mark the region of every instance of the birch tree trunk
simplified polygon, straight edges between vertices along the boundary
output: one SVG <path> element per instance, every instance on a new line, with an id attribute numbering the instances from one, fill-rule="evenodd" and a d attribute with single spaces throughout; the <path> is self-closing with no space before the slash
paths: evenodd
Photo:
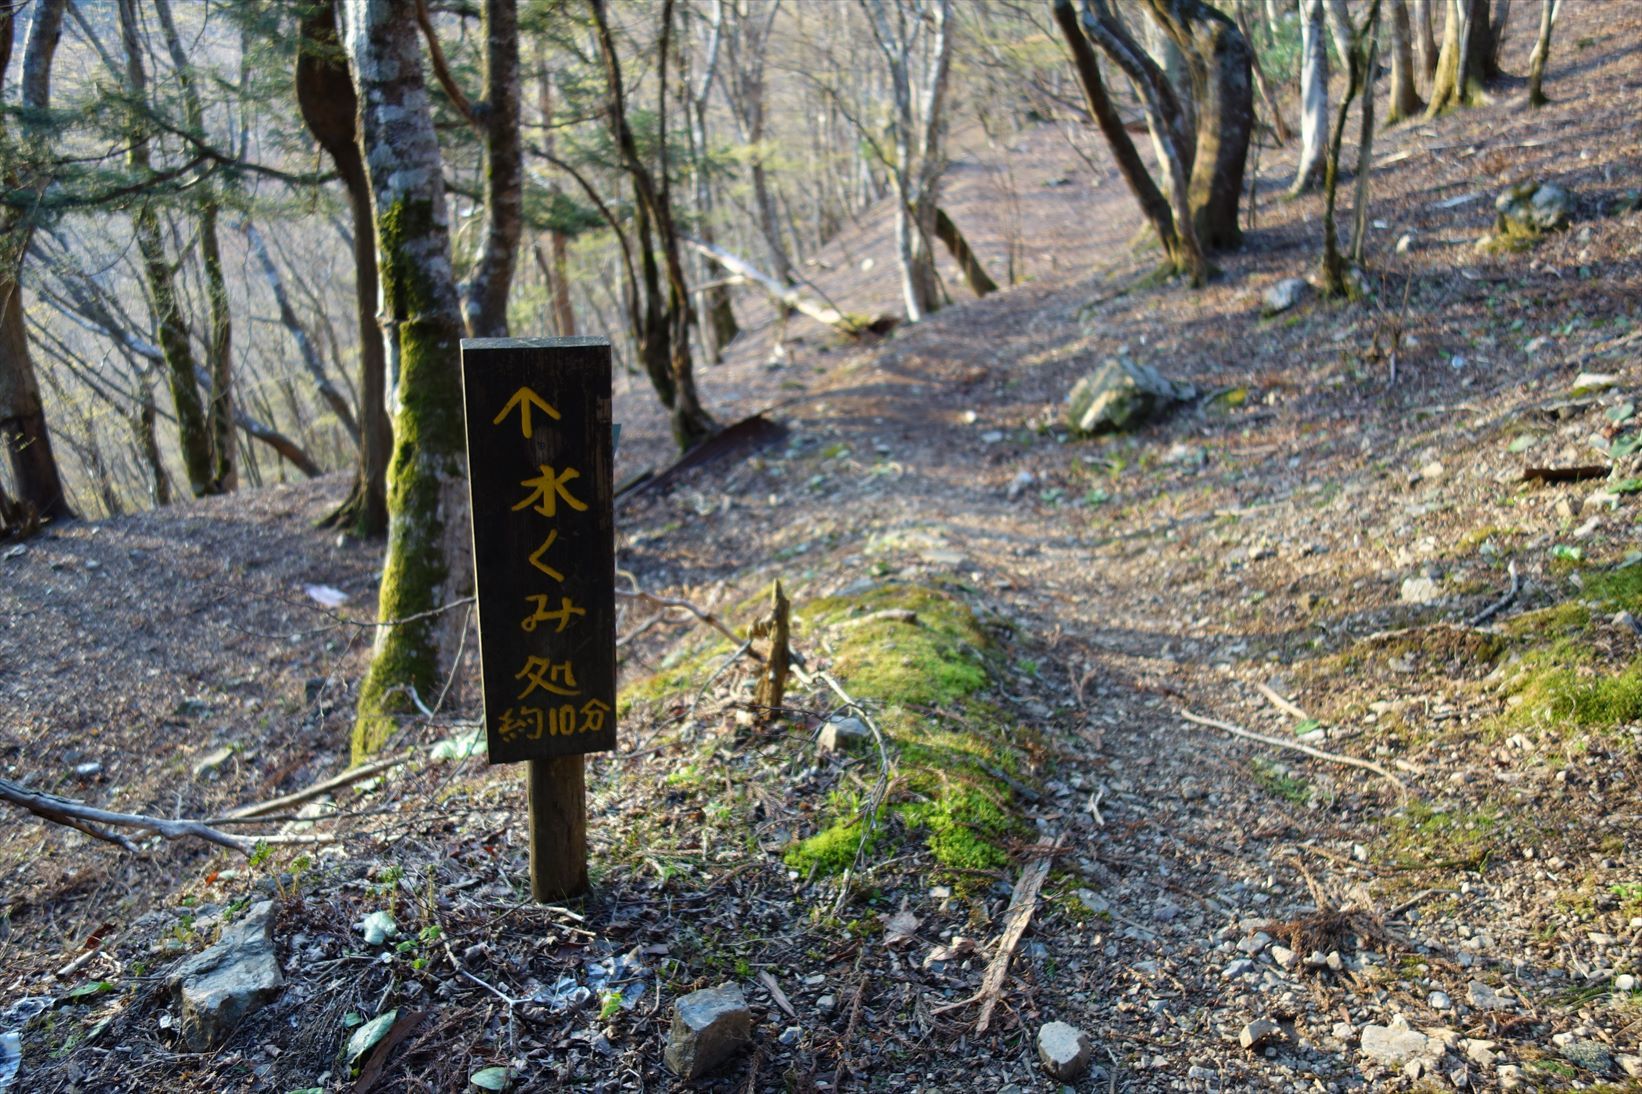
<path id="1" fill-rule="evenodd" d="M 1480 81 L 1484 73 L 1484 58 L 1488 27 L 1488 0 L 1448 0 L 1444 34 L 1426 117 L 1433 118 L 1456 106 L 1469 106 L 1475 102 Z"/>
<path id="2" fill-rule="evenodd" d="M 1301 26 L 1301 147 L 1296 176 L 1289 192 L 1294 195 L 1308 191 L 1318 183 L 1323 170 L 1328 130 L 1328 66 L 1323 24 L 1324 20 L 1323 0 L 1298 0 Z"/>
<path id="3" fill-rule="evenodd" d="M 370 667 L 361 685 L 352 744 L 356 762 L 381 748 L 395 732 L 398 716 L 414 711 L 419 697 L 433 697 L 450 669 L 462 618 L 439 610 L 471 589 L 462 410 L 458 349 L 463 326 L 452 266 L 441 162 L 423 76 L 414 0 L 344 0 L 344 40 L 359 105 L 364 158 L 371 187 L 387 356 L 398 363 L 395 447 L 389 471 L 389 534 L 379 596 L 380 627 Z"/>
<path id="4" fill-rule="evenodd" d="M 508 303 L 523 224 L 523 169 L 520 130 L 520 74 L 517 0 L 485 0 L 483 11 L 485 101 L 480 116 L 485 148 L 484 245 L 466 290 L 465 306 L 468 334 L 474 338 L 508 336 Z"/>
<path id="5" fill-rule="evenodd" d="M 344 58 L 336 21 L 335 0 L 324 0 L 309 6 L 300 22 L 295 94 L 306 126 L 335 165 L 347 195 L 351 219 L 356 319 L 359 347 L 359 384 L 360 460 L 350 498 L 327 522 L 348 527 L 357 537 L 374 539 L 388 530 L 386 483 L 393 436 L 387 408 L 386 352 L 383 328 L 378 324 L 379 290 L 376 243 L 370 188 L 360 147 L 357 95 Z"/>
<path id="6" fill-rule="evenodd" d="M 21 294 L 21 272 L 33 229 L 26 213 L 9 212 L 4 219 L 5 236 L 3 260 L 0 264 L 0 444 L 5 448 L 16 484 L 19 504 L 31 509 L 36 519 L 73 518 L 52 447 L 27 334 Z M 22 100 L 25 107 L 41 111 L 48 105 L 50 70 L 60 35 L 66 0 L 41 0 L 35 9 L 24 53 Z M 14 31 L 15 10 L 9 6 L 0 15 L 0 79 L 9 67 Z M 44 186 L 44 180 L 9 177 L 6 182 L 14 190 Z"/>
<path id="7" fill-rule="evenodd" d="M 1417 91 L 1413 45 L 1407 0 L 1388 0 L 1391 6 L 1390 35 L 1392 48 L 1391 75 L 1387 121 L 1390 125 L 1415 116 L 1425 107 Z"/>

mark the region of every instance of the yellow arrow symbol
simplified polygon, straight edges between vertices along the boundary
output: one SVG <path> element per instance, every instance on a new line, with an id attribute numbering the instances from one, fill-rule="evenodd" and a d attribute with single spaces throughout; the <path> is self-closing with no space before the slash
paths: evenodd
<path id="1" fill-rule="evenodd" d="M 515 407 L 519 407 L 522 433 L 526 439 L 531 438 L 533 432 L 531 412 L 532 405 L 544 412 L 547 416 L 556 421 L 561 417 L 558 411 L 528 387 L 521 387 L 513 395 L 493 420 L 493 425 L 500 425 Z"/>

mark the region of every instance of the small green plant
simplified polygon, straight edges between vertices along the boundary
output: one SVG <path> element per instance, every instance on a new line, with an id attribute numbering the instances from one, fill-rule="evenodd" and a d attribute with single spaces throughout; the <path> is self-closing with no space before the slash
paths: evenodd
<path id="1" fill-rule="evenodd" d="M 606 1022 L 615 1017 L 621 1012 L 623 997 L 621 991 L 610 990 L 601 993 L 600 1002 L 599 1021 Z"/>

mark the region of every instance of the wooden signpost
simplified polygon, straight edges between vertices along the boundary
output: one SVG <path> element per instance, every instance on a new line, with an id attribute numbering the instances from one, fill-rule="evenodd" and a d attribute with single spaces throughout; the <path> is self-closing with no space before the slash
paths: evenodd
<path id="1" fill-rule="evenodd" d="M 461 352 L 484 703 L 489 763 L 528 762 L 531 872 L 533 898 L 545 902 L 587 889 L 585 753 L 615 749 L 615 633 L 610 344 L 603 338 L 463 339 Z"/>

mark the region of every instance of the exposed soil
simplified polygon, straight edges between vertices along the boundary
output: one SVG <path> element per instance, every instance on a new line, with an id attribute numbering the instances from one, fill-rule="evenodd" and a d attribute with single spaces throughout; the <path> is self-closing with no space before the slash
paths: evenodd
<path id="1" fill-rule="evenodd" d="M 837 697 L 802 689 L 773 725 L 746 718 L 751 665 L 713 657 L 710 633 L 670 620 L 624 647 L 633 704 L 618 753 L 589 761 L 595 894 L 570 908 L 526 901 L 519 773 L 427 755 L 475 716 L 475 665 L 466 662 L 435 716 L 405 728 L 419 758 L 287 833 L 337 833 L 340 843 L 280 848 L 256 867 L 199 846 L 151 844 L 145 859 L 23 817 L 0 840 L 7 927 L 1 1001 L 57 1000 L 24 1028 L 24 1089 L 343 1090 L 348 1023 L 397 1008 L 408 1030 L 381 1058 L 380 1089 L 458 1090 L 478 1068 L 513 1065 L 518 1089 L 665 1087 L 661 1051 L 676 996 L 730 979 L 746 987 L 758 1020 L 755 1048 L 702 1086 L 714 1090 L 1049 1090 L 1032 1045 L 1040 1022 L 1066 1020 L 1091 1035 L 1097 1069 L 1080 1090 L 1635 1088 L 1641 1040 L 1642 892 L 1637 776 L 1642 723 L 1636 579 L 1634 458 L 1603 483 L 1521 484 L 1522 468 L 1607 462 L 1590 439 L 1630 435 L 1622 409 L 1642 387 L 1642 213 L 1608 211 L 1641 178 L 1642 7 L 1567 4 L 1544 110 L 1505 85 L 1490 105 L 1382 133 L 1373 180 L 1369 298 L 1260 318 L 1259 292 L 1315 268 L 1319 199 L 1281 200 L 1292 150 L 1262 155 L 1256 227 L 1206 290 L 1146 285 L 1133 205 L 1114 177 L 1094 179 L 1051 126 L 955 165 L 948 207 L 998 277 L 1016 213 L 1027 282 L 864 346 L 805 330 L 773 369 L 768 311 L 742 309 L 754 331 L 701 384 L 722 421 L 764 410 L 788 435 L 754 455 L 707 465 L 620 505 L 621 565 L 648 591 L 692 599 L 744 628 L 775 578 L 804 606 L 886 582 L 941 590 L 968 606 L 992 644 L 985 700 L 1017 766 L 1000 774 L 1019 825 L 997 839 L 1011 861 L 978 871 L 942 868 L 910 833 L 847 879 L 789 868 L 786 853 L 827 824 L 829 795 L 870 794 L 878 771 L 871 752 L 818 755 L 810 737 Z M 349 697 L 369 646 L 375 550 L 312 529 L 346 484 L 321 482 L 58 529 L 0 554 L 0 729 L 9 779 L 113 809 L 201 817 L 307 785 L 345 763 Z M 276 898 L 287 989 L 216 1053 L 188 1054 L 174 1040 L 164 966 L 253 891 Z M 1102 442 L 1068 438 L 1059 403 L 1080 374 L 1114 353 L 1150 362 L 1206 396 L 1162 425 Z M 1478 254 L 1496 192 L 1521 177 L 1555 181 L 1576 196 L 1574 225 L 1522 253 Z M 885 216 L 840 238 L 810 276 L 845 311 L 883 311 L 896 292 Z M 1054 838 L 1065 837 L 988 1031 L 977 1034 L 974 996 L 1021 874 Z M 619 394 L 622 476 L 669 460 L 666 426 L 640 382 L 626 377 Z M 1380 765 L 1390 777 L 1249 741 L 1183 718 L 1185 712 Z M 798 646 L 815 670 L 837 662 L 847 625 L 800 619 Z M 1375 1059 L 1364 1029 L 1403 1022 L 1426 1038 L 1408 1061 Z M 382 908 L 411 928 L 400 947 L 365 947 L 353 924 Z M 352 599 L 323 611 L 303 585 L 331 585 Z M 678 690 L 641 683 L 658 668 L 688 677 Z M 1251 1050 L 1238 1037 L 1259 1018 L 1276 1026 Z M 1595 392 L 1571 391 L 1580 372 L 1614 377 Z M 58 978 L 94 936 L 101 951 Z M 933 703 L 929 722 L 968 717 Z"/>

